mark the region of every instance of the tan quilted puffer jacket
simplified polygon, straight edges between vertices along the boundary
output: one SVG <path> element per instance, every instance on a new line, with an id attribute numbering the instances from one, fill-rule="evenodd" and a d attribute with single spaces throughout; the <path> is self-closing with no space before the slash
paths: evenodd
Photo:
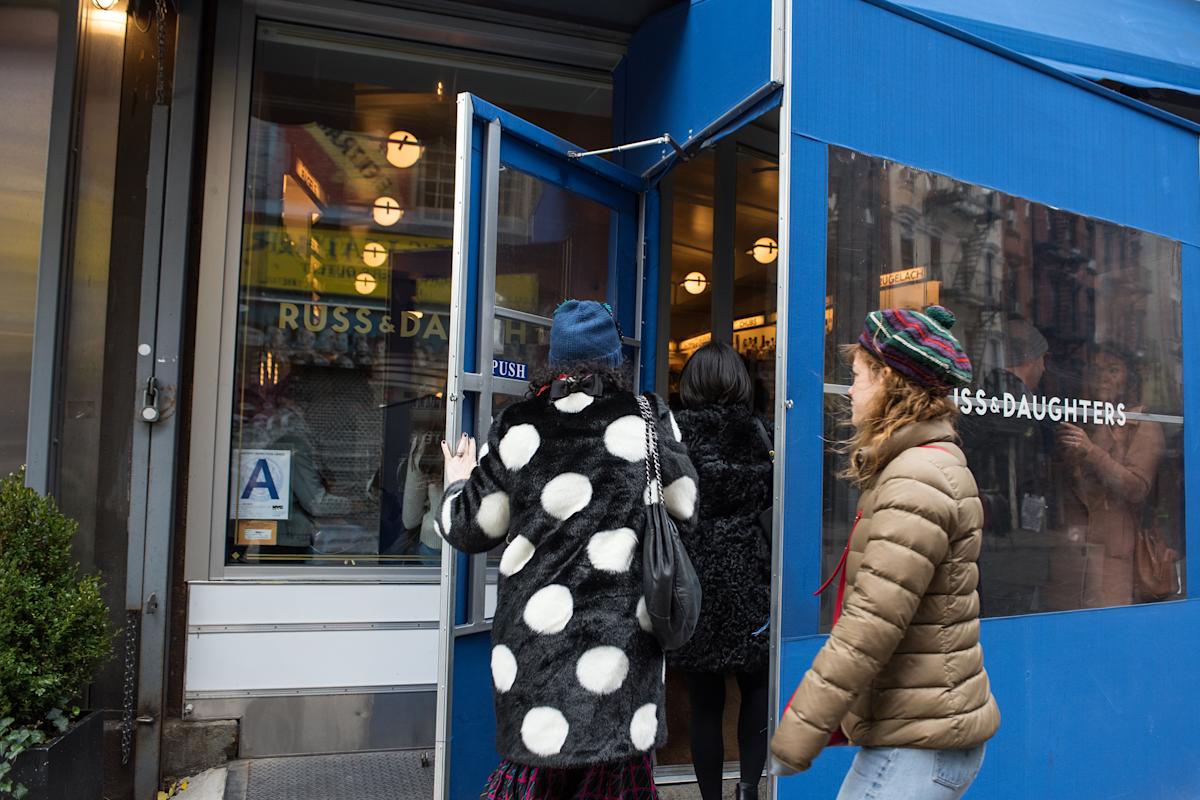
<path id="1" fill-rule="evenodd" d="M 794 770 L 806 770 L 839 725 L 853 744 L 873 747 L 972 748 L 988 740 L 998 729 L 1001 717 L 989 686 L 979 639 L 978 557 L 981 545 L 982 509 L 975 482 L 949 422 L 925 422 L 902 429 L 883 447 L 881 471 L 866 486 L 859 505 L 861 516 L 853 532 L 846 568 L 846 594 L 841 616 L 785 710 L 771 744 L 775 757 Z"/>

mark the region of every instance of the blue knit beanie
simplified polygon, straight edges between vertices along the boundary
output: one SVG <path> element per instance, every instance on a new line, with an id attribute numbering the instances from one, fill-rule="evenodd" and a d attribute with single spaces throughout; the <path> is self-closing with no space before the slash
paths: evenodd
<path id="1" fill-rule="evenodd" d="M 593 300 L 566 300 L 556 309 L 550 334 L 549 362 L 553 366 L 582 361 L 594 361 L 606 363 L 615 367 L 622 363 L 621 337 L 612 313 L 606 305 Z"/>

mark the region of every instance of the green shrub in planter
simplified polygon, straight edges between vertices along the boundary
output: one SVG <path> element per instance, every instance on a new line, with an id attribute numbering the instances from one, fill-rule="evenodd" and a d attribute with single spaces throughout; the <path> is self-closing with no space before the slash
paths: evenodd
<path id="1" fill-rule="evenodd" d="M 0 480 L 0 793 L 9 792 L 20 798 L 24 788 L 11 786 L 11 766 L 21 752 L 67 730 L 71 718 L 78 714 L 77 701 L 99 665 L 108 657 L 113 639 L 97 576 L 80 576 L 78 564 L 73 561 L 70 548 L 77 524 L 59 511 L 54 501 L 24 486 L 24 471 Z"/>

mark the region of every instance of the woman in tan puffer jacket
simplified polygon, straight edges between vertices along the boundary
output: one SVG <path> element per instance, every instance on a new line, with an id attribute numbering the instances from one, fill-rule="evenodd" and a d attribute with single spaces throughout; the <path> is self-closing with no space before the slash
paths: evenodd
<path id="1" fill-rule="evenodd" d="M 1000 715 L 990 689 L 979 641 L 978 557 L 981 544 L 982 506 L 954 430 L 955 408 L 948 395 L 953 388 L 971 383 L 971 363 L 950 331 L 955 319 L 948 310 L 935 305 L 925 310 L 889 309 L 870 313 L 858 344 L 850 348 L 853 360 L 851 464 L 846 475 L 862 489 L 858 518 L 844 557 L 844 602 L 835 612 L 835 626 L 784 712 L 770 747 L 781 769 L 804 771 L 834 735 L 861 746 L 837 800 L 920 798 L 924 800 L 952 800 L 963 796 L 982 764 L 985 742 L 998 730 Z"/>

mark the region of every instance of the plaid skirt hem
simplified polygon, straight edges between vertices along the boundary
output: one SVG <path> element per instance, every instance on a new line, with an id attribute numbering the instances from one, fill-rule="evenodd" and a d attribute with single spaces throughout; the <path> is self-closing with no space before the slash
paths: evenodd
<path id="1" fill-rule="evenodd" d="M 657 792 L 653 777 L 653 764 L 650 754 L 644 754 L 621 761 L 574 768 L 557 768 L 530 766 L 503 760 L 489 778 L 487 786 L 481 795 L 482 800 L 657 800 Z"/>

